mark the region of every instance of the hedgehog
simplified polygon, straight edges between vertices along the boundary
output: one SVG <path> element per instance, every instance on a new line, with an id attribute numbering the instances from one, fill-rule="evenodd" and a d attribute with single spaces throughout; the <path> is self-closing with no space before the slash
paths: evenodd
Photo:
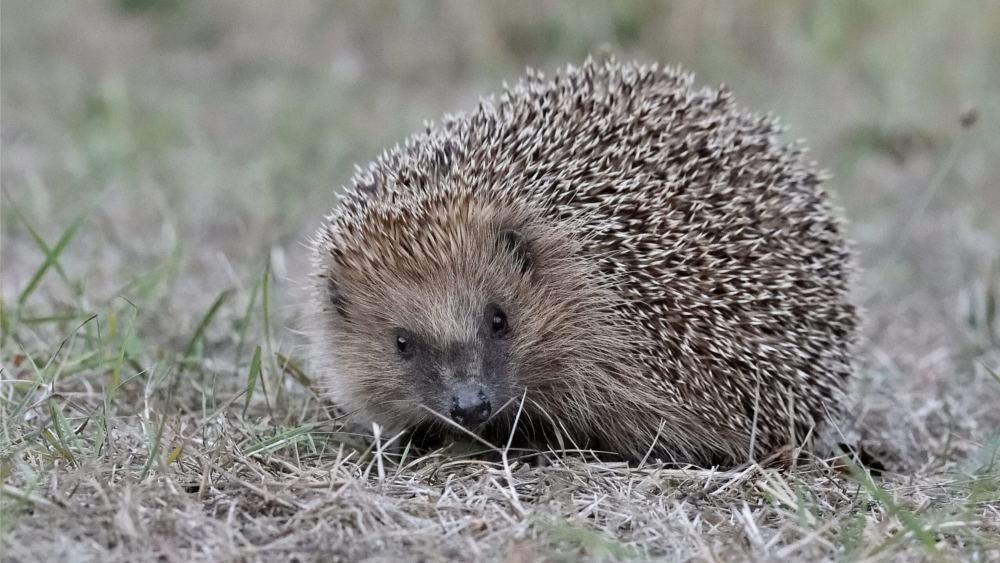
<path id="1" fill-rule="evenodd" d="M 742 110 L 725 87 L 695 89 L 692 74 L 667 66 L 588 60 L 547 77 L 533 70 L 497 97 L 483 98 L 473 112 L 445 116 L 358 170 L 313 240 L 312 309 L 315 313 L 312 343 L 317 369 L 333 403 L 358 421 L 424 436 L 448 437 L 470 432 L 489 443 L 517 443 L 536 449 L 596 451 L 634 462 L 649 458 L 677 464 L 734 465 L 810 441 L 817 429 L 841 413 L 859 315 L 847 296 L 854 268 L 842 224 L 820 184 L 823 179 L 800 142 L 784 143 L 778 119 Z"/>

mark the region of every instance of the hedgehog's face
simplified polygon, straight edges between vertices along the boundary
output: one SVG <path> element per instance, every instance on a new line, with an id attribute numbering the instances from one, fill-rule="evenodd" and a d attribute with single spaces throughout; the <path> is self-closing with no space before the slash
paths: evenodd
<path id="1" fill-rule="evenodd" d="M 467 209 L 468 216 L 422 217 L 421 225 L 440 220 L 439 232 L 406 233 L 388 240 L 385 227 L 378 236 L 355 232 L 332 250 L 324 273 L 323 302 L 324 353 L 329 354 L 332 392 L 343 406 L 359 410 L 381 424 L 399 428 L 453 422 L 472 430 L 490 421 L 505 420 L 525 389 L 521 377 L 529 365 L 525 356 L 538 332 L 527 303 L 519 296 L 537 294 L 539 285 L 530 230 L 522 225 L 488 220 Z"/>
<path id="2" fill-rule="evenodd" d="M 441 335 L 425 324 L 417 323 L 410 329 L 399 327 L 392 331 L 391 354 L 396 357 L 396 365 L 402 380 L 408 383 L 424 406 L 466 428 L 475 428 L 485 423 L 511 394 L 512 368 L 512 324 L 502 306 L 489 302 L 477 309 L 470 301 L 470 307 L 463 311 L 456 311 L 458 324 L 462 326 L 462 332 L 450 338 Z"/>
<path id="3" fill-rule="evenodd" d="M 315 347 L 325 368 L 323 376 L 335 401 L 346 410 L 394 429 L 434 426 L 447 430 L 457 424 L 494 436 L 505 436 L 523 403 L 519 425 L 558 420 L 562 429 L 588 417 L 588 397 L 606 395 L 612 383 L 601 377 L 602 365 L 622 363 L 622 350 L 634 344 L 635 337 L 615 319 L 615 292 L 596 281 L 594 266 L 569 226 L 541 219 L 509 203 L 476 201 L 473 197 L 438 200 L 429 197 L 391 206 L 375 203 L 321 235 L 317 245 L 320 332 Z"/>
<path id="4" fill-rule="evenodd" d="M 328 300 L 334 307 L 330 325 L 339 344 L 334 352 L 339 364 L 352 367 L 350 376 L 343 383 L 353 398 L 363 398 L 372 417 L 386 424 L 409 426 L 426 419 L 449 420 L 470 429 L 478 428 L 500 410 L 514 396 L 519 362 L 517 344 L 522 341 L 524 312 L 510 291 L 524 280 L 531 264 L 522 235 L 509 230 L 496 233 L 492 246 L 467 255 L 479 264 L 452 263 L 416 276 L 396 275 L 365 280 L 364 284 L 337 282 L 333 276 L 327 281 Z M 392 268 L 396 274 L 407 271 L 403 268 Z"/>

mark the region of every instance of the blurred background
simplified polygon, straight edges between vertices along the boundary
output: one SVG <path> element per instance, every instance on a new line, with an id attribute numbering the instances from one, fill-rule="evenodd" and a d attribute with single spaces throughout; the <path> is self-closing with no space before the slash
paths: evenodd
<path id="1" fill-rule="evenodd" d="M 936 414 L 890 439 L 896 454 L 918 462 L 937 425 L 963 425 L 970 441 L 998 418 L 982 397 L 998 397 L 981 365 L 998 362 L 1000 290 L 1000 5 L 996 0 L 690 0 L 617 2 L 529 0 L 477 4 L 455 0 L 409 1 L 75 0 L 69 3 L 4 0 L 2 7 L 0 110 L 2 117 L 2 293 L 6 319 L 19 318 L 21 345 L 53 348 L 39 319 L 65 319 L 52 333 L 62 335 L 87 314 L 122 307 L 123 296 L 138 305 L 139 354 L 182 346 L 220 293 L 236 289 L 208 333 L 217 347 L 234 342 L 233 319 L 240 318 L 267 263 L 275 274 L 276 338 L 294 353 L 301 341 L 297 289 L 304 284 L 309 254 L 304 244 L 354 170 L 431 119 L 473 108 L 479 98 L 517 80 L 527 66 L 550 72 L 595 54 L 679 66 L 694 72 L 698 85 L 727 85 L 748 109 L 778 114 L 788 126 L 788 141 L 804 137 L 813 157 L 833 175 L 828 186 L 845 214 L 863 267 L 857 298 L 870 312 L 863 352 L 863 378 L 869 388 L 859 416 L 875 426 L 898 427 L 892 405 L 914 412 L 964 412 L 960 421 Z M 33 282 L 46 257 L 38 242 L 60 250 L 58 263 Z"/>

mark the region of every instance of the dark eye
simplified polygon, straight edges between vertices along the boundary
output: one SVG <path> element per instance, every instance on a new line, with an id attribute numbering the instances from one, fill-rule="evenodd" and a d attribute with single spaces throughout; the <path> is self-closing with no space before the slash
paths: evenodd
<path id="1" fill-rule="evenodd" d="M 509 331 L 509 327 L 506 314 L 502 310 L 495 308 L 490 319 L 491 327 L 494 336 L 499 337 L 505 336 Z"/>
<path id="2" fill-rule="evenodd" d="M 397 351 L 402 358 L 407 359 L 413 356 L 414 348 L 411 337 L 406 332 L 400 332 L 396 334 L 395 343 Z"/>

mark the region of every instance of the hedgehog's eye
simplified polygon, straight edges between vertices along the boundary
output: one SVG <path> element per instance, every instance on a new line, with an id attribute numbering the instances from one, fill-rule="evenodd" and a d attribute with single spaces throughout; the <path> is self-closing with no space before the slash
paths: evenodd
<path id="1" fill-rule="evenodd" d="M 501 337 L 506 336 L 509 332 L 509 326 L 506 314 L 500 308 L 493 308 L 491 317 L 490 318 L 490 322 L 492 333 L 495 337 Z"/>
<path id="2" fill-rule="evenodd" d="M 404 331 L 397 331 L 395 338 L 395 344 L 398 354 L 404 359 L 408 359 L 413 356 L 415 349 L 412 337 Z"/>

